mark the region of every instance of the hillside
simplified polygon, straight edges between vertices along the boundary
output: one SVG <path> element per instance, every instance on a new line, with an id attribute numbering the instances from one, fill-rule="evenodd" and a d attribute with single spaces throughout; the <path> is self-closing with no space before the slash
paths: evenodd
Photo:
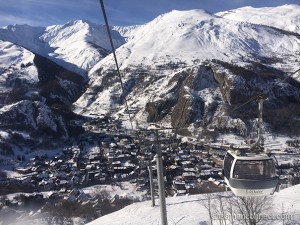
<path id="1" fill-rule="evenodd" d="M 204 156 L 207 144 L 213 139 L 219 139 L 219 143 L 231 145 L 227 140 L 234 139 L 234 144 L 240 146 L 248 138 L 257 137 L 257 97 L 264 97 L 263 127 L 266 140 L 265 147 L 271 148 L 270 141 L 274 143 L 276 135 L 283 134 L 275 144 L 279 153 L 284 153 L 279 157 L 280 169 L 296 167 L 298 160 L 294 155 L 286 158 L 285 152 L 297 153 L 300 141 L 293 138 L 300 135 L 300 72 L 291 74 L 300 69 L 300 5 L 285 5 L 278 7 L 257 9 L 248 7 L 213 14 L 200 9 L 184 11 L 172 10 L 143 25 L 124 27 L 111 27 L 124 88 L 123 93 L 105 26 L 82 20 L 70 21 L 64 24 L 45 27 L 33 27 L 29 25 L 11 25 L 0 29 L 0 178 L 3 193 L 11 193 L 11 202 L 1 195 L 0 215 L 21 224 L 32 224 L 53 223 L 54 219 L 66 219 L 80 225 L 104 214 L 107 206 L 115 209 L 117 197 L 127 204 L 146 191 L 147 177 L 147 162 L 153 159 L 155 152 L 153 140 L 154 133 L 127 132 L 131 121 L 135 130 L 159 126 L 178 128 L 179 134 L 169 136 L 162 133 L 165 166 L 173 169 L 166 189 L 170 190 L 175 177 L 189 169 L 197 171 L 197 182 L 208 182 L 209 177 L 199 174 L 209 168 L 217 174 L 220 170 L 212 159 Z M 239 225 L 242 221 L 219 221 L 221 202 L 227 214 L 239 209 L 231 207 L 237 200 L 229 191 L 217 194 L 184 196 L 168 198 L 167 205 L 169 224 L 208 225 L 211 218 L 205 206 L 208 199 L 212 199 L 215 216 L 214 224 L 225 224 Z M 274 216 L 268 222 L 274 224 L 297 224 L 300 219 L 300 202 L 297 197 L 300 189 L 298 184 L 275 194 L 265 207 L 263 213 Z M 106 224 L 111 225 L 160 224 L 159 206 L 151 207 L 149 201 L 131 204 L 121 210 L 95 220 L 89 225 Z M 38 203 L 36 208 L 31 208 L 26 196 L 18 200 L 18 193 L 28 190 L 32 192 L 43 192 L 44 196 L 34 193 L 27 197 Z M 56 218 L 50 213 L 56 203 L 67 210 Z M 104 184 L 111 195 L 97 197 L 97 191 L 101 191 L 99 183 Z M 283 174 L 286 179 L 294 176 L 287 169 Z M 122 185 L 121 180 L 130 183 L 130 189 Z M 73 187 L 85 190 L 90 197 L 80 190 L 75 191 Z M 291 216 L 285 221 L 281 215 Z M 128 199 L 121 199 L 129 192 Z M 169 144 L 178 141 L 179 146 Z M 59 203 L 64 200 L 68 207 Z M 41 206 L 46 206 L 44 213 Z M 169 197 L 175 193 L 171 190 Z"/>
<path id="2" fill-rule="evenodd" d="M 299 68 L 300 36 L 290 24 L 299 25 L 298 5 L 288 5 L 264 10 L 245 8 L 214 14 L 198 9 L 186 11 L 172 11 L 162 15 L 143 25 L 126 27 L 113 27 L 112 33 L 126 93 L 122 93 L 105 27 L 82 20 L 71 21 L 65 24 L 46 27 L 34 27 L 27 25 L 12 25 L 0 29 L 0 44 L 1 100 L 2 129 L 7 138 L 9 132 L 23 133 L 33 137 L 40 132 L 48 137 L 68 138 L 71 132 L 77 134 L 85 130 L 82 126 L 84 118 L 92 120 L 107 113 L 123 122 L 123 126 L 130 128 L 128 114 L 125 110 L 125 96 L 128 101 L 130 115 L 135 127 L 144 127 L 154 122 L 167 126 L 188 128 L 183 134 L 197 136 L 206 128 L 212 129 L 224 133 L 232 132 L 246 136 L 255 131 L 257 112 L 257 103 L 253 101 L 238 110 L 236 108 L 261 93 L 266 94 L 265 107 L 265 116 L 266 126 L 269 132 L 296 134 L 300 132 L 299 114 L 300 110 L 300 77 L 299 73 L 288 79 L 289 74 Z M 259 15 L 264 24 L 257 19 L 242 17 L 240 11 L 250 15 Z M 276 24 L 263 18 L 272 16 L 276 13 Z M 1 137 L 1 142 L 6 146 L 7 139 Z"/>
<path id="3" fill-rule="evenodd" d="M 261 8 L 245 7 L 233 10 L 222 12 L 217 13 L 216 15 L 224 18 L 237 21 L 241 21 L 255 24 L 259 24 L 273 27 L 291 32 L 298 33 L 299 35 L 299 31 L 300 15 L 299 17 L 300 5 L 284 5 L 277 7 L 267 7 Z"/>
<path id="4" fill-rule="evenodd" d="M 57 142 L 64 141 L 83 131 L 80 122 L 82 117 L 74 114 L 71 110 L 71 105 L 82 93 L 88 80 L 87 73 L 95 64 L 110 53 L 111 49 L 105 27 L 81 20 L 76 20 L 65 24 L 46 27 L 33 27 L 29 25 L 11 25 L 0 29 L 0 70 L 1 76 L 0 80 L 1 90 L 0 94 L 1 104 L 0 112 L 1 116 L 1 125 L 0 146 L 2 155 L 11 156 L 20 150 L 30 148 L 34 149 L 44 146 L 50 147 Z M 125 42 L 118 32 L 112 31 L 116 48 Z M 53 143 L 53 138 L 57 139 Z"/>
<path id="5" fill-rule="evenodd" d="M 0 142 L 1 156 L 13 156 L 18 149 L 23 150 L 29 147 L 34 149 L 38 146 L 42 146 L 50 140 L 53 144 L 53 137 L 57 138 L 58 143 L 61 137 L 63 140 L 67 139 L 72 132 L 70 128 L 70 121 L 76 117 L 67 107 L 81 94 L 85 83 L 83 77 L 73 72 L 67 70 L 46 58 L 37 54 L 33 53 L 18 45 L 5 41 L 0 41 L 1 62 L 0 65 L 1 74 L 0 83 L 1 88 L 0 97 L 1 101 L 0 112 L 1 117 L 0 119 L 1 129 Z"/>
<path id="6" fill-rule="evenodd" d="M 271 114 L 266 117 L 279 119 L 276 110 L 280 108 L 288 112 L 299 103 L 299 76 L 286 80 L 285 76 L 299 68 L 298 57 L 300 50 L 300 38 L 298 34 L 263 25 L 241 22 L 220 17 L 201 10 L 190 11 L 174 11 L 160 16 L 148 23 L 134 29 L 130 29 L 128 42 L 117 49 L 117 56 L 125 86 L 125 94 L 121 94 L 121 88 L 119 84 L 112 55 L 106 57 L 93 67 L 89 74 L 90 79 L 88 89 L 75 103 L 75 112 L 84 115 L 104 113 L 123 114 L 125 109 L 124 96 L 127 98 L 134 123 L 144 126 L 152 122 L 159 122 L 167 126 L 188 127 L 191 132 L 198 132 L 200 124 L 227 132 L 231 130 L 240 134 L 245 134 L 253 125 L 253 120 L 256 116 L 256 106 L 254 102 L 234 114 L 229 110 L 237 107 L 263 91 L 269 97 L 266 102 L 267 108 Z M 278 124 L 274 121 L 267 121 L 272 123 L 274 131 L 287 122 L 283 121 Z M 124 124 L 129 127 L 128 116 L 124 116 Z M 296 113 L 285 117 L 295 118 L 300 116 Z M 281 17 L 285 17 L 285 13 L 280 13 Z M 277 87 L 268 90 L 272 85 Z M 244 111 L 249 111 L 247 116 Z M 277 11 L 283 10 L 279 7 Z"/>
<path id="7" fill-rule="evenodd" d="M 35 53 L 48 58 L 51 60 L 67 69 L 80 74 L 87 80 L 86 73 L 98 62 L 111 52 L 109 41 L 105 26 L 96 24 L 81 20 L 77 20 L 75 21 L 71 21 L 63 25 L 57 25 L 46 27 L 32 27 L 28 25 L 11 25 L 0 29 L 0 40 L 8 41 L 21 46 Z M 114 39 L 113 41 L 116 48 L 125 43 L 124 38 L 117 32 L 113 31 L 112 34 Z"/>
<path id="8" fill-rule="evenodd" d="M 208 195 L 193 195 L 191 196 L 187 196 L 167 198 L 167 205 L 168 223 L 171 225 L 184 225 L 188 224 L 190 225 L 209 224 L 209 215 L 208 211 L 204 206 L 207 201 Z M 147 225 L 154 224 L 160 224 L 160 211 L 159 206 L 151 207 L 151 201 L 146 201 L 148 202 L 135 203 L 121 210 L 111 214 L 101 217 L 98 219 L 87 224 L 90 225 L 138 225 L 143 224 Z M 285 218 L 281 215 L 289 215 L 291 219 L 284 221 L 295 225 L 300 219 L 299 215 L 300 209 L 300 200 L 294 197 L 300 190 L 300 184 L 283 190 L 271 197 L 273 203 L 270 210 L 261 213 L 272 218 L 263 222 L 271 222 L 275 225 L 283 223 L 281 218 Z M 222 200 L 225 208 L 229 206 L 229 202 L 232 197 L 227 197 L 231 195 L 224 193 L 220 193 L 219 196 L 222 196 Z M 237 220 L 233 221 L 229 221 L 226 222 L 233 225 L 236 224 L 242 224 L 242 221 Z M 217 206 L 218 194 L 210 196 L 215 202 L 215 207 Z M 218 225 L 217 213 L 216 212 L 213 222 Z M 236 216 L 238 215 L 238 211 L 236 211 Z M 215 210 L 219 210 L 216 207 Z"/>

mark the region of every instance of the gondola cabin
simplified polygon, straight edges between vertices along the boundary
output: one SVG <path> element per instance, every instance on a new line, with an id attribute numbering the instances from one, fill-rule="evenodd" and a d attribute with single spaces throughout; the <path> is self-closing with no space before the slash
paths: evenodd
<path id="1" fill-rule="evenodd" d="M 278 177 L 275 170 L 275 163 L 272 158 L 265 154 L 258 154 L 246 153 L 240 154 L 238 151 L 228 150 L 224 158 L 223 171 L 225 181 L 228 186 L 236 196 L 266 196 L 274 193 L 278 185 Z"/>

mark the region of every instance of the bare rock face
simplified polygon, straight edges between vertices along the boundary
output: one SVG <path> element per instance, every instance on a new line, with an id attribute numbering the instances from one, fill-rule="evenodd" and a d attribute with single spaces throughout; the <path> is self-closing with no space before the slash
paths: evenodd
<path id="1" fill-rule="evenodd" d="M 37 68 L 39 79 L 38 88 L 41 95 L 46 98 L 47 103 L 52 104 L 70 104 L 76 100 L 80 95 L 84 87 L 85 83 L 83 77 L 60 66 L 46 58 L 35 54 L 34 63 Z"/>
<path id="2" fill-rule="evenodd" d="M 166 116 L 169 114 L 174 114 L 174 112 L 176 117 L 177 110 L 176 112 L 177 108 L 172 111 L 172 108 L 177 106 L 179 101 L 181 101 L 181 90 L 184 84 L 186 79 L 189 75 L 190 74 L 190 70 L 188 70 L 175 74 L 168 82 L 167 88 L 169 88 L 169 91 L 163 96 L 159 96 L 162 97 L 158 100 L 154 102 L 148 102 L 145 107 L 145 110 L 148 114 L 147 122 L 157 122 L 161 120 Z"/>
<path id="3" fill-rule="evenodd" d="M 1 120 L 2 124 L 14 124 L 17 130 L 29 132 L 34 134 L 38 136 L 46 135 L 68 138 L 68 133 L 65 126 L 63 118 L 58 114 L 55 113 L 52 109 L 48 107 L 45 103 L 36 101 L 34 102 L 28 100 L 24 100 L 17 103 L 11 105 L 7 105 L 5 108 L 0 111 Z"/>
<path id="4" fill-rule="evenodd" d="M 291 71 L 298 67 L 299 49 L 299 34 L 279 28 L 248 22 L 237 21 L 221 18 L 227 15 L 215 16 L 200 9 L 190 11 L 173 11 L 161 16 L 142 26 L 127 28 L 117 28 L 113 35 L 124 88 L 120 84 L 120 79 L 117 73 L 104 26 L 97 26 L 86 21 L 74 21 L 64 25 L 52 26 L 48 28 L 33 28 L 29 26 L 10 26 L 0 30 L 0 50 L 6 57 L 8 64 L 2 59 L 0 63 L 0 116 L 0 123 L 10 126 L 2 130 L 8 133 L 9 128 L 12 136 L 16 134 L 23 136 L 23 130 L 28 135 L 35 138 L 40 135 L 63 140 L 82 131 L 82 118 L 92 118 L 106 113 L 120 119 L 125 127 L 128 122 L 124 114 L 131 114 L 133 122 L 142 126 L 153 122 L 174 127 L 188 127 L 190 131 L 197 131 L 203 128 L 211 128 L 219 132 L 232 132 L 245 135 L 254 127 L 257 116 L 257 96 L 262 95 L 266 98 L 264 104 L 264 120 L 272 132 L 300 132 L 300 88 L 299 77 L 287 78 L 288 74 L 283 71 Z M 298 15 L 295 8 L 295 16 L 287 17 L 284 9 L 278 9 L 287 21 L 297 21 Z M 9 52 L 14 52 L 17 57 L 10 57 Z M 5 134 L 0 139 L 6 144 Z"/>
<path id="5" fill-rule="evenodd" d="M 70 121 L 77 117 L 71 110 L 70 105 L 80 96 L 85 84 L 83 77 L 73 72 L 67 70 L 46 58 L 35 54 L 33 61 L 25 65 L 23 63 L 19 68 L 17 65 L 11 66 L 8 70 L 2 71 L 2 83 L 3 90 L 0 96 L 3 104 L 0 108 L 0 121 L 1 127 L 5 132 L 7 138 L 0 137 L 0 151 L 3 152 L 5 148 L 12 149 L 12 146 L 28 147 L 33 148 L 48 140 L 53 143 L 53 138 L 57 143 L 68 139 L 72 134 L 77 132 L 80 127 L 70 126 Z M 29 80 L 30 74 L 25 74 L 28 70 L 37 72 L 31 72 L 31 76 L 35 75 L 37 78 Z"/>
<path id="6" fill-rule="evenodd" d="M 270 129 L 286 130 L 292 125 L 294 129 L 299 126 L 299 122 L 295 119 L 292 124 L 288 118 L 296 118 L 300 111 L 300 95 L 299 82 L 291 78 L 286 79 L 281 71 L 266 67 L 263 64 L 255 63 L 247 68 L 243 68 L 235 65 L 216 60 L 185 69 L 180 72 L 175 74 L 168 82 L 166 87 L 169 91 L 155 101 L 146 103 L 145 110 L 148 114 L 148 122 L 159 122 L 163 120 L 167 117 L 171 118 L 171 125 L 174 127 L 187 127 L 193 124 L 196 128 L 202 126 L 213 128 L 221 132 L 231 132 L 242 135 L 246 135 L 251 130 L 258 115 L 257 96 L 262 95 L 266 98 L 264 110 L 264 121 L 270 123 Z"/>
<path id="7" fill-rule="evenodd" d="M 293 131 L 299 129 L 299 121 L 295 118 L 299 117 L 300 90 L 298 81 L 294 79 L 286 77 L 281 71 L 264 65 L 259 63 L 254 63 L 246 68 L 239 67 L 228 63 L 214 60 L 211 66 L 215 79 L 218 83 L 219 89 L 223 97 L 222 109 L 214 119 L 212 126 L 220 130 L 227 131 L 232 131 L 240 134 L 244 134 L 253 127 L 253 120 L 258 117 L 257 97 L 260 95 L 265 98 L 264 105 L 264 121 L 270 124 L 270 129 L 274 132 L 287 132 L 289 126 Z M 293 121 L 293 126 L 291 123 L 291 118 Z"/>

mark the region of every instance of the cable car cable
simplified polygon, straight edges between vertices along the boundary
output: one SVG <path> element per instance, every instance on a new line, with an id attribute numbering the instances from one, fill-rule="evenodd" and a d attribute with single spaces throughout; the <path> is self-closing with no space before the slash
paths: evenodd
<path id="1" fill-rule="evenodd" d="M 251 102 L 257 100 L 260 96 L 261 98 L 263 94 L 265 96 L 277 85 L 279 84 L 276 81 L 267 91 L 259 94 L 252 97 L 247 101 L 238 106 L 230 112 L 232 113 L 241 108 L 245 105 L 246 105 Z M 285 78 L 281 80 L 283 82 L 287 80 L 289 78 L 291 78 L 291 76 L 299 72 L 300 70 L 300 68 L 298 69 L 285 77 Z"/>
<path id="2" fill-rule="evenodd" d="M 279 185 L 279 177 L 275 176 L 276 164 L 278 168 L 278 162 L 276 156 L 270 152 L 264 156 L 262 155 L 242 155 L 233 151 L 228 150 L 224 158 L 224 166 L 223 164 L 224 178 L 225 182 L 231 189 L 236 196 L 261 196 L 272 195 L 278 189 Z M 277 84 L 276 82 L 265 92 L 252 97 L 246 102 L 242 104 L 233 110 L 234 111 L 255 100 L 260 99 L 259 112 L 259 118 L 260 122 L 259 133 L 258 138 L 254 145 L 250 146 L 250 150 L 258 144 L 260 144 L 260 139 L 262 135 L 262 113 L 263 109 L 262 105 L 263 99 Z M 282 81 L 284 81 L 296 73 L 300 71 L 300 67 L 299 69 L 284 78 Z M 264 169 L 266 169 L 266 174 L 261 174 Z M 250 171 L 254 174 L 250 176 L 249 171 Z M 257 168 L 263 169 L 258 171 Z"/>
<path id="3" fill-rule="evenodd" d="M 117 59 L 113 42 L 111 34 L 109 27 L 109 25 L 105 9 L 104 5 L 103 0 L 100 0 L 100 4 L 101 6 L 102 12 L 104 19 L 106 25 L 107 31 L 109 38 L 115 63 L 116 64 L 117 72 L 121 86 L 123 95 L 124 95 L 125 104 L 126 108 L 129 118 L 131 126 L 132 132 L 133 130 L 132 120 L 128 105 L 127 99 L 125 93 L 124 85 L 122 79 L 122 78 L 119 67 Z"/>
<path id="4" fill-rule="evenodd" d="M 286 81 L 288 78 L 292 78 L 290 77 L 300 71 L 300 67 L 299 69 L 286 76 L 285 78 L 280 81 L 284 81 L 282 82 Z M 264 93 L 267 94 L 277 85 L 279 84 L 276 82 Z"/>
<path id="5" fill-rule="evenodd" d="M 239 109 L 240 108 L 241 108 L 245 105 L 246 105 L 251 102 L 255 100 L 258 100 L 256 99 L 260 96 L 258 95 L 254 95 L 256 96 L 251 97 L 249 100 L 242 104 L 238 106 L 230 112 L 232 113 Z"/>

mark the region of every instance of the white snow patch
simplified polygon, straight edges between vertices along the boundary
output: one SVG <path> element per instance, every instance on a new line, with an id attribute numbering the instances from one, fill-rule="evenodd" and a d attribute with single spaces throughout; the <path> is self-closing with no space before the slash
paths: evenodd
<path id="1" fill-rule="evenodd" d="M 205 195 L 194 195 L 190 196 L 172 197 L 166 199 L 167 205 L 168 224 L 173 225 L 190 225 L 209 224 L 209 215 L 207 209 L 203 206 L 203 202 L 208 197 Z M 159 206 L 151 207 L 151 201 L 145 201 L 147 202 L 135 203 L 124 208 L 124 209 L 102 217 L 87 224 L 90 225 L 98 225 L 102 224 L 117 225 L 125 225 L 156 224 L 160 224 L 160 210 Z M 265 212 L 265 215 L 274 215 L 279 217 L 282 213 L 282 208 L 284 205 L 284 209 L 295 221 L 299 221 L 300 217 L 299 215 L 300 211 L 300 200 L 295 197 L 300 190 L 300 185 L 297 185 L 283 190 L 278 193 L 275 193 L 273 202 L 277 204 L 272 205 L 272 210 Z M 282 220 L 272 220 L 272 223 L 277 225 L 282 224 Z M 229 193 L 219 193 L 224 196 L 228 196 Z M 216 219 L 215 222 L 219 222 Z"/>

